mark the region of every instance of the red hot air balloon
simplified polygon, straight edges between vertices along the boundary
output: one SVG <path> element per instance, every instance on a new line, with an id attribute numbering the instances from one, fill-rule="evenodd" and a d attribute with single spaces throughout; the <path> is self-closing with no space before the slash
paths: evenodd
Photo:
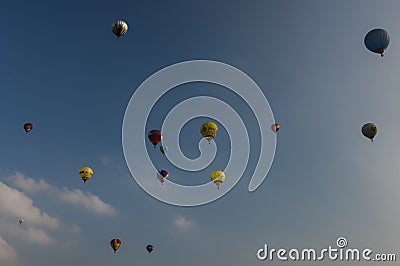
<path id="1" fill-rule="evenodd" d="M 160 130 L 152 130 L 148 133 L 148 137 L 150 141 L 154 146 L 154 148 L 155 148 L 157 144 L 161 142 L 162 138 L 162 134 Z"/>
<path id="2" fill-rule="evenodd" d="M 24 129 L 26 133 L 29 133 L 33 128 L 33 123 L 29 122 L 28 122 L 24 124 Z"/>

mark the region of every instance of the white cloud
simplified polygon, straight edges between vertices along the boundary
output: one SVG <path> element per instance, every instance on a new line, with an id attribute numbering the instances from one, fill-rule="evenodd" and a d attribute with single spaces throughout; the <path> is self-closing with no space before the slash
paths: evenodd
<path id="1" fill-rule="evenodd" d="M 90 193 L 85 193 L 79 189 L 69 190 L 66 188 L 59 193 L 59 198 L 64 202 L 81 206 L 94 211 L 101 214 L 110 215 L 115 215 L 115 209 L 110 205 L 101 200 L 99 197 Z"/>
<path id="2" fill-rule="evenodd" d="M 68 225 L 62 222 L 57 217 L 52 217 L 35 205 L 32 199 L 28 197 L 25 193 L 0 181 L 0 265 L 21 265 L 22 259 L 21 254 L 17 254 L 16 249 L 7 242 L 11 239 L 14 240 L 13 245 L 18 245 L 25 243 L 35 245 L 50 245 L 57 244 L 74 243 L 73 237 L 80 233 L 80 228 L 76 225 Z M 36 182 L 32 183 L 32 180 L 26 179 L 21 175 L 14 175 L 16 183 L 23 187 L 27 184 L 23 181 L 33 184 L 34 188 L 43 187 L 47 187 L 47 190 L 52 189 L 44 182 Z M 24 223 L 20 226 L 19 222 L 20 217 L 24 219 Z M 57 240 L 52 236 L 53 232 L 58 236 Z M 36 190 L 34 191 L 43 191 L 44 189 Z"/>
<path id="3" fill-rule="evenodd" d="M 1 182 L 0 183 L 0 212 L 2 217 L 10 217 L 17 222 L 21 216 L 24 220 L 29 220 L 29 223 L 43 227 L 50 228 L 54 229 L 59 227 L 60 221 L 56 218 L 51 217 L 46 213 L 40 210 L 40 209 L 33 205 L 33 201 L 29 198 L 22 192 L 16 189 L 12 188 Z"/>
<path id="4" fill-rule="evenodd" d="M 33 228 L 29 228 L 22 234 L 25 234 L 25 236 L 29 241 L 34 243 L 48 245 L 53 244 L 56 242 L 55 241 L 48 233 L 41 229 Z"/>
<path id="5" fill-rule="evenodd" d="M 188 219 L 182 216 L 179 216 L 174 219 L 174 225 L 180 229 L 183 230 L 187 230 L 192 227 L 197 223 L 193 220 Z"/>
<path id="6" fill-rule="evenodd" d="M 50 196 L 60 200 L 60 201 L 87 209 L 96 213 L 106 215 L 114 215 L 116 211 L 114 207 L 100 199 L 99 197 L 90 193 L 86 193 L 81 190 L 77 189 L 72 190 L 67 188 L 59 189 L 47 183 L 42 179 L 38 182 L 31 178 L 25 176 L 19 173 L 14 174 L 16 175 L 6 178 L 16 186 L 24 191 L 28 192 L 32 192 L 47 191 L 50 195 Z"/>
<path id="7" fill-rule="evenodd" d="M 8 177 L 7 180 L 12 182 L 15 185 L 21 189 L 28 192 L 38 192 L 48 190 L 52 189 L 50 188 L 52 187 L 48 184 L 42 179 L 37 182 L 31 178 L 25 178 L 22 174 L 17 172 L 15 175 Z"/>
<path id="8" fill-rule="evenodd" d="M 0 236 L 0 259 L 1 265 L 10 265 L 10 264 L 15 262 L 17 258 L 17 254 L 14 248 L 10 245 Z"/>
<path id="9" fill-rule="evenodd" d="M 19 265 L 19 257 L 16 251 L 6 240 L 7 238 L 34 244 L 52 244 L 56 242 L 46 230 L 60 229 L 60 220 L 49 215 L 34 205 L 33 201 L 22 192 L 14 188 L 12 188 L 0 181 L 0 231 L 2 235 L 0 237 L 0 265 Z M 18 222 L 21 217 L 26 221 L 22 226 Z"/>

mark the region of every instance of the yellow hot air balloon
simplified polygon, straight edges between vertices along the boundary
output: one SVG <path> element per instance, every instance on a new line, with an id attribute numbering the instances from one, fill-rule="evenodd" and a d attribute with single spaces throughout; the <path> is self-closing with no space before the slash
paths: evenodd
<path id="1" fill-rule="evenodd" d="M 215 138 L 216 134 L 217 134 L 218 128 L 216 124 L 212 122 L 207 122 L 201 125 L 200 131 L 203 137 L 207 139 L 210 143 L 211 140 Z"/>
<path id="2" fill-rule="evenodd" d="M 21 225 L 25 222 L 24 221 L 21 217 L 19 220 L 19 224 Z"/>
<path id="3" fill-rule="evenodd" d="M 116 252 L 120 247 L 121 245 L 121 240 L 119 239 L 112 239 L 110 242 L 110 244 L 112 248 L 114 251 L 115 254 Z"/>
<path id="4" fill-rule="evenodd" d="M 92 168 L 86 166 L 86 167 L 81 168 L 79 171 L 80 176 L 81 178 L 84 182 L 84 183 L 92 177 L 93 173 L 93 172 Z"/>
<path id="5" fill-rule="evenodd" d="M 224 182 L 226 177 L 224 172 L 220 170 L 219 170 L 212 172 L 211 177 L 211 179 L 217 186 L 219 190 L 219 186 Z"/>

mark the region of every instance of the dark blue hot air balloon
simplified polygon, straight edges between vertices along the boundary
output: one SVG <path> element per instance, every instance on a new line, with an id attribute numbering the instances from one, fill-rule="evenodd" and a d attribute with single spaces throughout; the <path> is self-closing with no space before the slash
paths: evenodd
<path id="1" fill-rule="evenodd" d="M 148 253 L 151 253 L 153 251 L 154 247 L 154 246 L 150 244 L 151 245 L 147 245 L 146 248 L 147 252 L 148 250 Z"/>
<path id="2" fill-rule="evenodd" d="M 161 183 L 163 184 L 168 177 L 169 175 L 168 171 L 164 170 L 160 170 L 159 172 L 158 170 L 157 176 Z"/>
<path id="3" fill-rule="evenodd" d="M 383 29 L 374 29 L 370 31 L 369 31 L 365 37 L 364 39 L 364 43 L 367 49 L 371 51 L 372 52 L 380 54 L 383 58 L 383 54 L 389 45 L 390 39 L 389 35 L 387 31 Z"/>

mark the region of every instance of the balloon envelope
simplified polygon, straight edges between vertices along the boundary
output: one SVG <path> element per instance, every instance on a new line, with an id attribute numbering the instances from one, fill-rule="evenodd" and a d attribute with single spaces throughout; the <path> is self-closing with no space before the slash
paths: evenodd
<path id="1" fill-rule="evenodd" d="M 154 247 L 153 245 L 147 245 L 146 248 L 146 250 L 150 253 L 153 251 Z"/>
<path id="2" fill-rule="evenodd" d="M 368 138 L 372 141 L 376 135 L 378 131 L 378 130 L 377 126 L 373 123 L 367 123 L 362 126 L 362 130 L 361 130 L 363 135 Z"/>
<path id="3" fill-rule="evenodd" d="M 28 122 L 23 125 L 25 126 L 23 126 L 26 133 L 30 132 L 33 128 L 33 123 L 29 122 Z"/>
<path id="4" fill-rule="evenodd" d="M 152 130 L 148 133 L 148 137 L 150 141 L 154 146 L 154 147 L 159 143 L 161 142 L 162 138 L 162 134 L 160 130 Z"/>
<path id="5" fill-rule="evenodd" d="M 218 130 L 218 126 L 213 122 L 206 122 L 202 124 L 200 128 L 200 132 L 204 138 L 205 138 L 209 141 L 210 141 L 215 138 Z"/>
<path id="6" fill-rule="evenodd" d="M 226 176 L 224 172 L 220 170 L 219 170 L 212 172 L 211 177 L 211 179 L 217 186 L 219 190 L 219 186 L 225 181 Z"/>
<path id="7" fill-rule="evenodd" d="M 79 171 L 80 176 L 81 178 L 84 182 L 84 183 L 92 177 L 93 173 L 93 169 L 89 167 L 85 166 L 87 167 L 82 167 Z"/>
<path id="8" fill-rule="evenodd" d="M 121 245 L 121 240 L 117 239 L 112 239 L 110 242 L 110 244 L 112 248 L 114 251 L 115 254 L 116 252 L 120 247 Z"/>
<path id="9" fill-rule="evenodd" d="M 281 126 L 277 123 L 275 123 L 271 126 L 271 130 L 276 133 L 277 132 L 279 131 L 280 127 Z"/>
<path id="10" fill-rule="evenodd" d="M 127 32 L 128 28 L 128 26 L 126 22 L 122 20 L 117 20 L 119 21 L 115 21 L 112 25 L 112 29 L 113 33 L 117 36 L 118 39 Z"/>
<path id="11" fill-rule="evenodd" d="M 160 146 L 160 151 L 163 155 L 164 154 L 166 153 L 168 148 L 166 147 L 168 146 Z"/>
<path id="12" fill-rule="evenodd" d="M 157 176 L 161 183 L 162 183 L 168 178 L 169 174 L 166 170 L 160 170 L 159 172 L 158 170 Z"/>
<path id="13" fill-rule="evenodd" d="M 373 29 L 367 33 L 364 39 L 364 43 L 367 49 L 372 52 L 380 54 L 382 57 L 384 52 L 387 48 L 389 44 L 390 40 L 390 39 L 389 35 L 387 31 L 383 29 Z"/>

